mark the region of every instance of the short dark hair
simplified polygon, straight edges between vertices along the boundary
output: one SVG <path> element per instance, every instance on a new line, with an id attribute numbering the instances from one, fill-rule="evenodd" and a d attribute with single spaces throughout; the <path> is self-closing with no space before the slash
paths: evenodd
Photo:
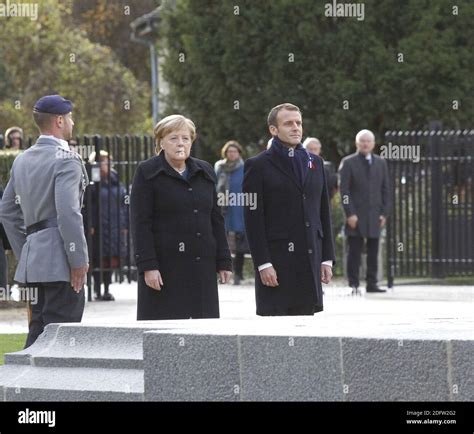
<path id="1" fill-rule="evenodd" d="M 301 111 L 298 106 L 295 105 L 290 103 L 284 103 L 276 106 L 272 108 L 268 115 L 267 122 L 268 126 L 278 126 L 277 120 L 277 116 L 280 110 L 298 111 L 302 115 Z"/>
<path id="2" fill-rule="evenodd" d="M 35 111 L 33 111 L 33 116 L 35 124 L 36 124 L 40 131 L 49 128 L 53 122 L 53 121 L 58 115 L 47 113 Z"/>

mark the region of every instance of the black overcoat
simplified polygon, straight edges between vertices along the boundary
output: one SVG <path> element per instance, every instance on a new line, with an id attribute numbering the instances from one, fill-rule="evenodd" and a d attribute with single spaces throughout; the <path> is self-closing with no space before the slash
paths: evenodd
<path id="1" fill-rule="evenodd" d="M 293 308 L 313 307 L 315 312 L 323 310 L 323 297 L 320 276 L 320 266 L 322 261 L 329 260 L 335 261 L 328 194 L 322 158 L 312 154 L 314 161 L 314 169 L 307 169 L 303 187 L 299 182 L 294 172 L 289 159 L 279 154 L 273 147 L 246 161 L 244 171 L 243 191 L 247 194 L 256 194 L 256 207 L 246 206 L 244 212 L 246 231 L 255 269 L 255 282 L 257 315 L 281 315 Z M 270 262 L 275 267 L 279 283 L 278 287 L 263 286 L 257 266 Z"/>
<path id="2" fill-rule="evenodd" d="M 186 160 L 189 176 L 187 181 L 169 165 L 163 153 L 139 164 L 133 182 L 131 194 L 131 225 L 138 275 L 138 297 L 137 320 L 201 318 L 219 318 L 217 279 L 216 270 L 232 270 L 231 258 L 227 243 L 223 217 L 217 204 L 216 186 L 216 177 L 212 166 L 207 162 L 191 157 Z M 145 285 L 144 271 L 158 269 L 161 273 L 164 284 L 160 292 Z"/>

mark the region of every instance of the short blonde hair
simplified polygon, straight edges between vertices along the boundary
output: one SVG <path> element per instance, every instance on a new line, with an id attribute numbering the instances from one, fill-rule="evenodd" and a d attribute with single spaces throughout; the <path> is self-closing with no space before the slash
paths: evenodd
<path id="1" fill-rule="evenodd" d="M 180 129 L 186 126 L 189 130 L 191 134 L 191 139 L 193 143 L 196 137 L 196 129 L 195 125 L 193 121 L 183 116 L 178 114 L 174 114 L 166 117 L 159 121 L 156 125 L 154 129 L 155 146 L 155 150 L 157 154 L 161 151 L 160 147 L 162 138 L 172 132 Z"/>

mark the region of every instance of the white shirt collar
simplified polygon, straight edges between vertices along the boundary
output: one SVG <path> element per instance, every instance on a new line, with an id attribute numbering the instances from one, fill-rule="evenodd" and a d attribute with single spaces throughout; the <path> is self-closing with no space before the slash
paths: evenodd
<path id="1" fill-rule="evenodd" d="M 51 135 L 43 135 L 43 134 L 38 137 L 40 138 L 45 138 L 52 139 L 58 142 L 60 146 L 64 149 L 69 151 L 70 150 L 68 142 L 64 140 Z"/>
<path id="2" fill-rule="evenodd" d="M 365 158 L 370 161 L 372 158 L 372 157 L 371 153 L 370 153 L 366 155 Z"/>

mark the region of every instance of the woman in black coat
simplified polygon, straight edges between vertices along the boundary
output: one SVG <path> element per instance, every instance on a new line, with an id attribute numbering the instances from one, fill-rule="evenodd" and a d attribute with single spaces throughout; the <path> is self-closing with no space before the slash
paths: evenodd
<path id="1" fill-rule="evenodd" d="M 157 152 L 161 151 L 159 155 L 139 164 L 134 178 L 131 195 L 131 227 L 137 267 L 139 274 L 137 320 L 204 318 L 219 318 L 218 294 L 216 272 L 220 275 L 220 283 L 229 283 L 232 267 L 230 252 L 227 244 L 223 217 L 217 204 L 216 177 L 212 166 L 206 162 L 190 156 L 191 145 L 196 136 L 195 127 L 192 121 L 180 115 L 172 115 L 161 120 L 154 129 Z"/>

